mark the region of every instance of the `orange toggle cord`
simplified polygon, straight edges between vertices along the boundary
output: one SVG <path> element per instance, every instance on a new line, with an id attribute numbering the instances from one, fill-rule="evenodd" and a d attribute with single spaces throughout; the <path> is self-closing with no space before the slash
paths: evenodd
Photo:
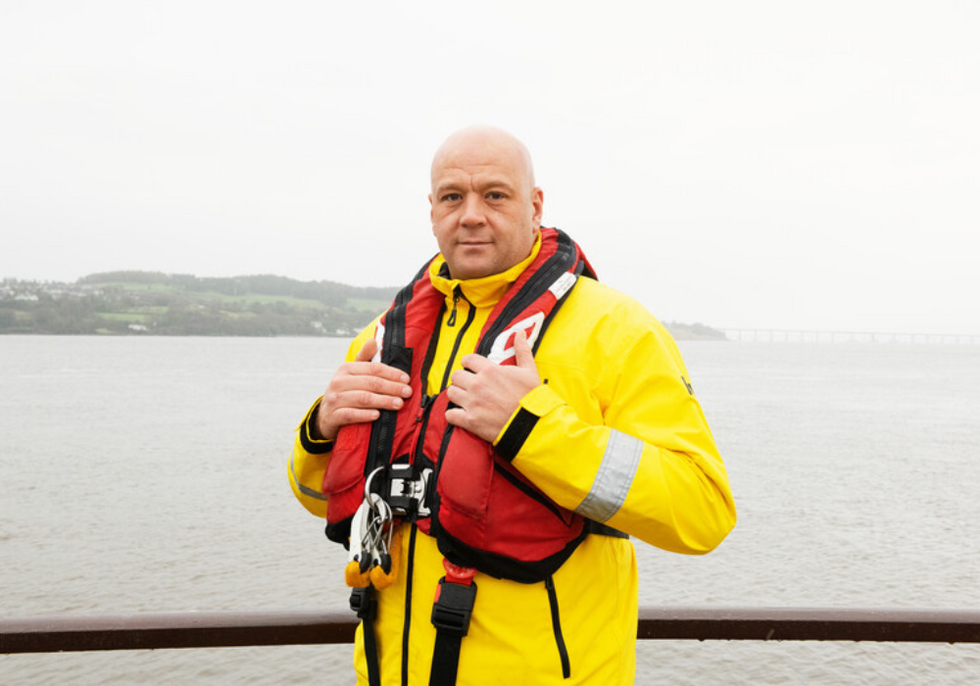
<path id="1" fill-rule="evenodd" d="M 379 590 L 389 587 L 396 581 L 401 551 L 401 534 L 400 529 L 395 531 L 392 537 L 389 549 L 391 560 L 390 573 L 385 573 L 381 566 L 377 565 L 372 566 L 369 570 L 362 573 L 360 569 L 360 563 L 356 560 L 348 562 L 345 568 L 345 582 L 348 587 L 357 588 L 362 588 L 372 585 Z M 362 555 L 371 554 L 367 551 L 362 551 Z"/>
<path id="2" fill-rule="evenodd" d="M 396 581 L 401 549 L 401 532 L 399 528 L 393 533 L 389 548 L 389 553 L 391 561 L 390 573 L 385 573 L 381 566 L 375 566 L 369 571 L 371 583 L 376 589 L 381 590 L 390 586 Z"/>
<path id="3" fill-rule="evenodd" d="M 355 560 L 349 562 L 345 568 L 345 581 L 348 587 L 357 588 L 363 588 L 369 586 L 369 572 L 360 573 L 360 566 L 359 561 Z"/>

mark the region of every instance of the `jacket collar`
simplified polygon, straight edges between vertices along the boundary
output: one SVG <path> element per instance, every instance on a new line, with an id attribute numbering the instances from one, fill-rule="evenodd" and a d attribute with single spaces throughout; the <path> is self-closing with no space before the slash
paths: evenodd
<path id="1" fill-rule="evenodd" d="M 461 287 L 464 297 L 477 308 L 493 305 L 503 297 L 507 290 L 538 255 L 541 245 L 541 234 L 538 232 L 532 249 L 528 257 L 504 272 L 476 279 L 460 280 L 449 278 L 445 260 L 441 254 L 437 255 L 429 265 L 429 277 L 433 286 L 448 298 L 451 298 L 457 286 Z"/>

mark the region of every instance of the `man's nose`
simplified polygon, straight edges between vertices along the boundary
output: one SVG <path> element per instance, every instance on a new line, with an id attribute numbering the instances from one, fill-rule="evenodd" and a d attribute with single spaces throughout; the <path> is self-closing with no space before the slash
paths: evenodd
<path id="1" fill-rule="evenodd" d="M 485 221 L 484 205 L 481 197 L 477 194 L 467 194 L 464 200 L 463 213 L 460 221 L 463 226 L 468 227 L 473 227 L 482 225 Z"/>

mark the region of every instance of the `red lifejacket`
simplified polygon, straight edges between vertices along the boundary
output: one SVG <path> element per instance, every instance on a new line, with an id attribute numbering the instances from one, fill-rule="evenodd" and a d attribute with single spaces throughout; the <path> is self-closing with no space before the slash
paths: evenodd
<path id="1" fill-rule="evenodd" d="M 493 446 L 470 432 L 448 424 L 444 415 L 449 402 L 444 389 L 433 396 L 426 395 L 426 385 L 446 297 L 431 284 L 427 264 L 398 295 L 377 329 L 381 337 L 381 361 L 409 373 L 413 392 L 400 411 L 383 411 L 376 422 L 344 426 L 338 434 L 324 478 L 323 491 L 327 497 L 327 536 L 347 545 L 352 517 L 363 500 L 366 476 L 382 469 L 371 481 L 371 489 L 388 498 L 394 472 L 401 478 L 408 472 L 416 477 L 431 469 L 422 511 L 409 512 L 404 516 L 417 522 L 422 531 L 436 537 L 441 552 L 450 562 L 498 577 L 528 583 L 546 579 L 566 560 L 589 531 L 585 518 L 557 505 L 496 452 Z M 500 364 L 514 364 L 513 341 L 516 331 L 524 329 L 535 351 L 546 329 L 581 273 L 595 279 L 594 272 L 575 242 L 558 229 L 541 229 L 542 241 L 538 255 L 495 306 L 481 332 L 476 352 Z"/>

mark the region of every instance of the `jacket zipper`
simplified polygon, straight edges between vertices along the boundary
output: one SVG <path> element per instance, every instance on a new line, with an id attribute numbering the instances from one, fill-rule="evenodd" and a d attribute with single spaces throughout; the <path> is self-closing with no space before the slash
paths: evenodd
<path id="1" fill-rule="evenodd" d="M 447 321 L 447 326 L 454 326 L 456 320 L 457 304 L 460 298 L 467 302 L 468 308 L 466 321 L 460 329 L 455 340 L 453 348 L 445 369 L 443 379 L 440 387 L 440 391 L 444 390 L 448 386 L 450 374 L 454 364 L 455 358 L 458 353 L 463 337 L 471 324 L 475 317 L 476 309 L 462 293 L 460 286 L 457 286 L 454 292 L 454 299 L 453 308 Z"/>
<path id="2" fill-rule="evenodd" d="M 457 285 L 454 290 L 453 295 L 453 306 L 449 317 L 447 320 L 447 326 L 454 327 L 456 322 L 458 302 L 462 294 L 461 286 Z"/>

